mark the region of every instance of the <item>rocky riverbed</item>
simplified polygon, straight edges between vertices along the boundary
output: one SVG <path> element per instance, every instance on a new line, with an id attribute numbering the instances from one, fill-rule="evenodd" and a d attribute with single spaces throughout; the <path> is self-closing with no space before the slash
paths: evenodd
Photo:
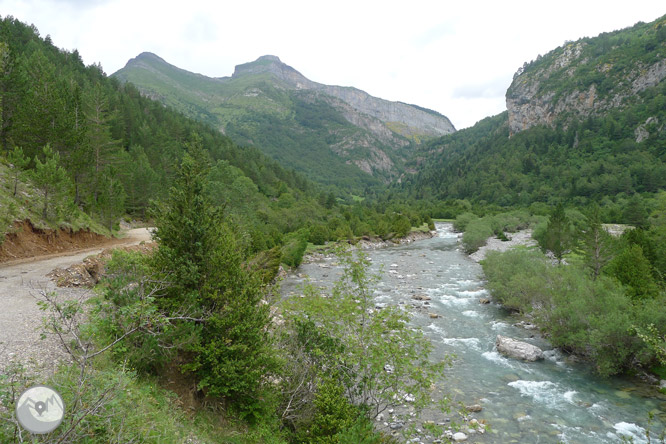
<path id="1" fill-rule="evenodd" d="M 616 379 L 600 380 L 584 364 L 570 361 L 553 347 L 533 329 L 515 325 L 518 320 L 500 306 L 491 301 L 486 291 L 481 267 L 462 252 L 459 234 L 453 232 L 450 224 L 437 224 L 437 237 L 407 244 L 367 250 L 374 271 L 385 270 L 375 292 L 375 303 L 379 306 L 390 304 L 400 305 L 411 313 L 413 324 L 421 329 L 434 345 L 432 359 L 442 359 L 447 355 L 456 355 L 446 377 L 433 391 L 434 398 L 447 392 L 453 402 L 468 406 L 478 405 L 481 409 L 461 416 L 432 411 L 398 420 L 397 415 L 402 408 L 409 413 L 412 406 L 407 398 L 391 414 L 387 410 L 378 425 L 389 433 L 397 433 L 413 425 L 418 434 L 409 438 L 422 443 L 452 442 L 456 433 L 464 433 L 466 442 L 485 443 L 558 443 L 605 444 L 620 443 L 623 436 L 632 438 L 637 443 L 645 442 L 644 433 L 649 412 L 655 413 L 659 431 L 663 426 L 666 398 L 652 395 L 634 380 Z M 306 281 L 325 288 L 331 285 L 341 271 L 336 258 L 328 254 L 317 258 L 288 274 L 280 289 L 284 296 L 298 296 L 300 286 Z M 508 358 L 499 353 L 495 345 L 498 335 L 515 339 L 541 348 L 545 359 L 535 362 Z M 428 424 L 440 425 L 447 433 L 435 434 L 428 431 Z M 474 426 L 474 421 L 490 425 L 483 434 Z M 512 241 L 530 237 L 525 233 Z"/>

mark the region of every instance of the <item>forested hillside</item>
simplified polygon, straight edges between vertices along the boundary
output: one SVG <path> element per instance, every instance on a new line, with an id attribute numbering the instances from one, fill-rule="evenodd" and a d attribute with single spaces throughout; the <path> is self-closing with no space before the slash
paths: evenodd
<path id="1" fill-rule="evenodd" d="M 615 66 L 633 66 L 628 51 L 635 55 L 637 66 L 650 61 L 659 65 L 666 47 L 662 19 L 655 22 L 576 43 L 587 50 L 585 61 L 570 61 L 568 68 L 570 75 L 540 77 L 532 74 L 538 69 L 548 71 L 557 67 L 559 49 L 526 66 L 513 83 L 527 82 L 522 77 L 528 75 L 539 92 L 532 100 L 499 115 L 485 119 L 473 127 L 426 144 L 409 165 L 418 172 L 412 176 L 404 175 L 400 187 L 416 198 L 454 198 L 506 206 L 527 206 L 534 203 L 551 204 L 563 200 L 572 205 L 583 206 L 593 201 L 600 202 L 606 218 L 622 222 L 622 210 L 633 196 L 638 199 L 666 188 L 666 81 L 645 85 L 633 94 L 620 87 L 633 70 L 616 68 L 603 75 L 592 75 L 589 66 L 598 66 L 597 60 L 608 61 L 608 54 L 601 49 L 622 45 L 614 50 L 618 55 Z M 572 88 L 580 84 L 589 89 L 591 84 L 599 91 L 614 91 L 626 95 L 613 106 L 591 110 L 581 110 L 571 103 L 550 120 L 536 121 L 528 128 L 512 134 L 511 122 L 526 109 L 542 109 L 542 100 L 555 101 Z M 507 92 L 507 101 L 515 100 L 515 89 Z"/>
<path id="2" fill-rule="evenodd" d="M 316 182 L 361 194 L 369 188 L 380 189 L 382 182 L 388 182 L 403 171 L 405 159 L 409 156 L 410 144 L 455 131 L 450 121 L 439 113 L 412 105 L 380 99 L 354 88 L 323 85 L 310 80 L 275 56 L 263 56 L 252 62 L 238 65 L 231 77 L 213 78 L 189 72 L 174 66 L 154 54 L 143 53 L 129 61 L 125 67 L 112 75 L 123 82 L 132 82 L 144 94 L 171 106 L 189 116 L 211 124 L 238 143 L 255 146 L 283 165 L 293 168 Z"/>
<path id="3" fill-rule="evenodd" d="M 150 218 L 151 200 L 163 200 L 173 183 L 176 168 L 187 150 L 202 146 L 209 164 L 205 188 L 212 204 L 224 209 L 224 214 L 232 220 L 248 247 L 255 252 L 281 245 L 297 245 L 301 255 L 307 240 L 320 244 L 328 240 L 349 239 L 364 235 L 394 236 L 406 234 L 412 225 L 417 226 L 428 220 L 425 213 L 394 202 L 380 205 L 354 203 L 347 191 L 336 195 L 314 184 L 300 174 L 284 168 L 254 148 L 240 147 L 209 125 L 188 118 L 152 99 L 142 96 L 134 86 L 106 76 L 100 66 L 84 66 L 78 53 L 59 50 L 48 38 L 41 38 L 37 30 L 7 16 L 0 23 L 0 48 L 3 74 L 0 80 L 1 127 L 0 138 L 2 158 L 12 169 L 7 173 L 28 181 L 41 191 L 32 198 L 24 197 L 24 205 L 41 214 L 43 224 L 54 226 L 66 225 L 79 227 L 82 213 L 112 229 L 121 217 Z M 16 218 L 25 217 L 26 209 L 18 205 L 9 205 L 2 219 L 4 232 Z M 7 181 L 6 192 L 13 194 L 13 186 Z"/>

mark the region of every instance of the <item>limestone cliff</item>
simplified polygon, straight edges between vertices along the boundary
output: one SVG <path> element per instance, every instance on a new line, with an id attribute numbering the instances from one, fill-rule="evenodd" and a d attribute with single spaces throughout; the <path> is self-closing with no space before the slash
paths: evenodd
<path id="1" fill-rule="evenodd" d="M 656 86 L 666 78 L 666 18 L 662 18 L 653 23 L 647 24 L 640 23 L 631 28 L 573 42 L 569 42 L 519 69 L 506 95 L 510 132 L 515 133 L 540 124 L 552 126 L 559 122 L 565 123 L 570 119 L 599 115 L 613 108 L 620 108 L 640 99 L 639 94 L 649 88 Z"/>

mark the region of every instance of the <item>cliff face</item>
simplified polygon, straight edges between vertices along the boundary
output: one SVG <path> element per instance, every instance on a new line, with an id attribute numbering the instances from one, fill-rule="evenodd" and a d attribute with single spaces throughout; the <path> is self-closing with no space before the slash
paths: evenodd
<path id="1" fill-rule="evenodd" d="M 649 88 L 656 86 L 666 78 L 666 19 L 662 18 L 651 24 L 639 24 L 631 28 L 566 44 L 518 70 L 506 95 L 506 100 L 511 132 L 515 133 L 540 124 L 552 126 L 559 121 L 566 125 L 568 119 L 599 115 L 615 108 L 621 108 L 639 99 L 639 94 Z"/>
<path id="2" fill-rule="evenodd" d="M 330 86 L 311 81 L 305 77 L 293 68 L 281 62 L 279 57 L 269 55 L 261 57 L 254 62 L 236 66 L 232 79 L 264 73 L 269 73 L 282 82 L 286 88 L 301 90 L 313 90 L 336 98 L 358 112 L 377 119 L 390 127 L 389 131 L 393 131 L 407 137 L 417 136 L 436 137 L 455 132 L 455 128 L 448 118 L 436 112 L 400 102 L 393 102 L 374 97 L 361 90 L 351 87 Z"/>

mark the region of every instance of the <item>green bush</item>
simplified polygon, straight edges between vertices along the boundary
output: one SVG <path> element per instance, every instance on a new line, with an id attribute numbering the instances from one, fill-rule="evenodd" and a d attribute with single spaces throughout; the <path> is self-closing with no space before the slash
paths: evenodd
<path id="1" fill-rule="evenodd" d="M 307 233 L 303 231 L 292 234 L 288 237 L 282 249 L 282 262 L 291 267 L 298 267 L 302 261 L 304 253 L 307 247 Z"/>
<path id="2" fill-rule="evenodd" d="M 454 230 L 458 232 L 462 232 L 466 231 L 467 224 L 473 220 L 478 219 L 478 217 L 475 213 L 466 212 L 457 216 L 454 222 L 453 221 L 453 226 Z"/>
<path id="3" fill-rule="evenodd" d="M 466 253 L 470 254 L 475 252 L 482 246 L 486 244 L 487 239 L 494 235 L 494 230 L 492 226 L 492 218 L 484 218 L 478 219 L 479 218 L 471 220 L 467 225 L 463 238 L 463 246 Z"/>
<path id="4" fill-rule="evenodd" d="M 524 248 L 510 250 L 504 253 L 490 252 L 482 263 L 488 282 L 487 286 L 494 297 L 508 308 L 532 314 L 540 327 L 547 333 L 553 345 L 589 358 L 595 366 L 597 372 L 605 376 L 619 373 L 636 364 L 652 365 L 656 353 L 633 334 L 633 326 L 664 325 L 666 316 L 660 308 L 665 300 L 651 300 L 635 305 L 618 281 L 602 275 L 594 279 L 585 268 L 573 266 L 555 266 L 539 251 Z"/>

